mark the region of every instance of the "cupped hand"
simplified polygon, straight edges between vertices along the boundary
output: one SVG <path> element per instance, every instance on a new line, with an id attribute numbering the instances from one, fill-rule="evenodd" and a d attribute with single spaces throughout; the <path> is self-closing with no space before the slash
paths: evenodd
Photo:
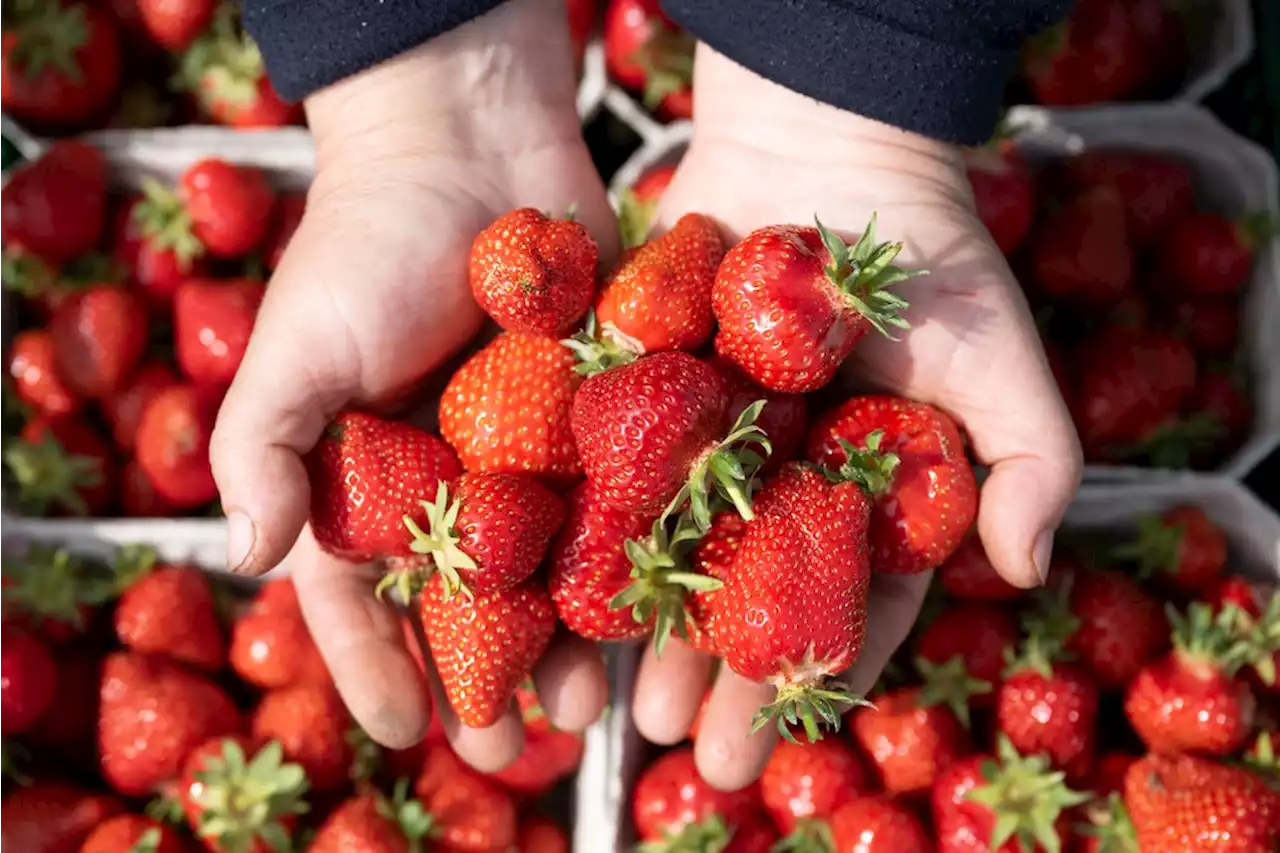
<path id="1" fill-rule="evenodd" d="M 895 341 L 872 334 L 861 342 L 844 368 L 843 380 L 934 404 L 951 414 L 968 434 L 974 456 L 991 470 L 982 488 L 977 528 L 992 564 L 1007 581 L 1024 588 L 1042 582 L 1049 565 L 1054 532 L 1078 483 L 1082 465 L 1077 438 L 1046 362 L 1028 307 L 1004 260 L 975 215 L 963 166 L 955 148 L 811 101 L 757 77 L 703 45 L 696 56 L 694 137 L 662 202 L 656 227 L 661 230 L 689 211 L 715 217 L 733 241 L 766 224 L 823 224 L 856 239 L 875 212 L 879 239 L 905 242 L 896 264 L 930 271 L 898 286 L 912 329 Z M 753 713 L 772 699 L 773 688 L 745 680 L 721 666 L 696 743 L 698 767 L 709 783 L 729 790 L 743 786 L 759 774 L 779 734 L 771 725 L 750 734 Z M 670 643 L 659 658 L 648 650 L 638 675 L 633 712 L 641 734 L 660 744 L 685 738 L 706 689 L 713 661 L 681 644 Z M 869 690 L 914 623 L 931 577 L 874 575 L 866 638 L 860 658 L 845 680 L 859 695 Z"/>
<path id="2" fill-rule="evenodd" d="M 212 464 L 229 523 L 228 563 L 233 570 L 252 577 L 284 562 L 292 573 L 307 622 L 352 714 L 374 740 L 399 748 L 419 740 L 429 721 L 427 686 L 404 646 L 397 614 L 372 596 L 377 566 L 354 566 L 321 551 L 306 526 L 310 490 L 302 459 L 338 410 L 396 399 L 418 384 L 480 330 L 482 318 L 465 278 L 472 238 L 504 211 L 523 205 L 559 213 L 573 206 L 598 243 L 605 261 L 616 252 L 616 227 L 601 184 L 584 145 L 575 112 L 572 61 L 560 0 L 516 0 L 423 46 L 311 96 L 306 105 L 317 148 L 317 174 L 308 196 L 306 213 L 269 285 L 248 351 L 220 412 L 212 444 Z M 607 687 L 599 654 L 589 643 L 557 640 L 533 673 L 540 698 L 554 724 L 570 731 L 593 721 L 605 704 Z M 451 713 L 430 673 L 437 711 L 458 753 L 479 768 L 496 769 L 514 758 L 522 746 L 522 726 L 514 712 L 487 730 L 467 730 Z"/>

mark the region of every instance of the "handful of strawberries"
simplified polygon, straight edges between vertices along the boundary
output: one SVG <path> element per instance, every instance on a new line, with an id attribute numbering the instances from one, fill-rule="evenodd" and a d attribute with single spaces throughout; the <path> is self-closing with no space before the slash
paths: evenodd
<path id="1" fill-rule="evenodd" d="M 815 391 L 830 399 L 837 370 L 864 335 L 906 328 L 907 302 L 894 287 L 919 274 L 894 265 L 902 244 L 877 241 L 874 218 L 852 245 L 826 227 L 777 226 L 760 229 L 727 250 L 716 223 L 698 213 L 684 216 L 666 233 L 628 251 L 597 285 L 597 248 L 584 226 L 522 208 L 501 216 L 473 242 L 469 270 L 472 293 L 504 331 L 457 368 L 439 400 L 440 436 L 363 412 L 341 412 L 308 459 L 313 534 L 325 550 L 355 560 L 386 559 L 387 573 L 379 588 L 418 596 L 423 627 L 450 703 L 466 725 L 485 728 L 496 721 L 560 625 L 596 642 L 651 636 L 658 652 L 673 638 L 720 657 L 740 675 L 777 687 L 777 701 L 759 711 L 757 727 L 773 719 L 788 738 L 798 726 L 814 741 L 859 699 L 834 679 L 857 659 L 863 640 L 870 573 L 912 574 L 938 567 L 960 544 L 974 522 L 977 490 L 960 431 L 947 415 L 926 404 L 880 395 L 844 397 L 809 424 Z"/>

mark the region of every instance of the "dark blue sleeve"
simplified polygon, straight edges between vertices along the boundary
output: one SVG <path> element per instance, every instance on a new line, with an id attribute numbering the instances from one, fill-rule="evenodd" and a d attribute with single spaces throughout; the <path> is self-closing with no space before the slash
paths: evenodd
<path id="1" fill-rule="evenodd" d="M 1023 40 L 1064 16 L 1072 0 L 662 0 L 668 15 L 715 49 L 762 76 L 810 97 L 899 127 L 956 143 L 977 143 L 988 137 L 995 125 L 1003 90 Z M 295 99 L 392 56 L 495 8 L 499 0 L 245 0 L 244 24 L 259 43 L 276 88 L 286 98 Z"/>

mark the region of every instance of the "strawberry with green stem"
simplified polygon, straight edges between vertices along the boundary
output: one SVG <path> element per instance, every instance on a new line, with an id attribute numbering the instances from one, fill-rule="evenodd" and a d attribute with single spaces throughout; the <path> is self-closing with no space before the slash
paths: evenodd
<path id="1" fill-rule="evenodd" d="M 667 163 L 653 167 L 640 176 L 632 186 L 623 189 L 619 195 L 618 214 L 618 225 L 624 249 L 637 247 L 645 242 L 657 211 L 658 203 L 675 174 L 676 165 Z"/>
<path id="2" fill-rule="evenodd" d="M 52 513 L 89 516 L 101 514 L 110 503 L 114 484 L 114 465 L 106 444 L 86 423 L 72 416 L 55 418 L 38 418 L 25 425 L 17 440 L 4 448 L 3 455 L 7 471 L 17 486 L 17 501 L 24 511 L 34 516 Z"/>
<path id="3" fill-rule="evenodd" d="M 226 646 L 215 591 L 206 572 L 195 566 L 158 564 L 157 554 L 150 548 L 133 545 L 121 549 L 117 554 L 113 566 L 121 593 L 113 615 L 116 634 L 122 644 L 136 652 L 159 654 L 201 670 L 217 673 L 226 662 Z"/>
<path id="4" fill-rule="evenodd" d="M 1157 515 L 1148 515 L 1139 519 L 1137 537 L 1113 550 L 1115 559 L 1136 564 L 1142 577 L 1158 577 L 1173 588 L 1186 594 L 1197 595 L 1207 591 L 1222 574 L 1226 566 L 1227 546 L 1224 533 L 1200 508 L 1190 505 L 1179 505 Z"/>
<path id="5" fill-rule="evenodd" d="M 1080 853 L 1140 853 L 1135 829 L 1122 795 L 1118 792 L 1113 792 L 1104 799 L 1092 801 L 1083 809 L 1088 822 L 1076 826 L 1076 835 L 1083 840 L 1079 846 Z"/>
<path id="6" fill-rule="evenodd" d="M 92 832 L 79 849 L 80 853 L 184 853 L 185 841 L 177 830 L 155 819 L 139 815 L 126 814 L 116 816 L 102 823 Z"/>
<path id="7" fill-rule="evenodd" d="M 847 741 L 836 737 L 810 743 L 779 742 L 769 757 L 759 779 L 761 801 L 776 827 L 784 834 L 792 834 L 802 823 L 827 817 L 846 799 L 869 788 L 870 778 L 859 755 Z"/>
<path id="8" fill-rule="evenodd" d="M 1155 256 L 1157 263 L 1156 276 L 1162 287 L 1184 293 L 1207 295 L 1237 293 L 1248 279 L 1256 256 L 1277 233 L 1277 224 L 1264 213 L 1247 215 L 1234 220 L 1206 211 L 1188 213 L 1174 221 L 1163 235 Z"/>
<path id="9" fill-rule="evenodd" d="M 1110 569 L 1082 569 L 1071 574 L 1066 600 L 1055 607 L 1067 606 L 1077 623 L 1066 640 L 1066 650 L 1076 655 L 1104 689 L 1123 689 L 1145 664 L 1166 650 L 1170 641 L 1169 627 L 1160 601 L 1149 593 L 1130 574 Z"/>
<path id="10" fill-rule="evenodd" d="M 417 849 L 424 841 L 430 843 L 436 824 L 419 800 L 409 796 L 409 779 L 399 779 L 389 797 L 377 790 L 359 793 L 345 800 L 330 813 L 311 839 L 307 849 L 313 853 L 347 853 L 353 850 L 382 851 L 408 851 Z"/>
<path id="11" fill-rule="evenodd" d="M 734 791 L 721 791 L 712 787 L 702 778 L 697 769 L 692 747 L 684 746 L 672 750 L 660 756 L 641 772 L 631 793 L 631 816 L 636 833 L 642 842 L 670 842 L 688 827 L 716 817 L 728 831 L 750 818 L 759 807 L 759 800 L 754 786 Z"/>
<path id="12" fill-rule="evenodd" d="M 180 790 L 182 806 L 192 830 L 210 849 L 219 853 L 258 853 L 291 849 L 291 837 L 296 819 L 310 809 L 304 798 L 310 786 L 301 765 L 285 761 L 282 746 L 274 740 L 258 748 L 247 738 L 235 736 L 210 740 L 194 749 L 185 761 Z"/>
<path id="13" fill-rule="evenodd" d="M 37 545 L 29 547 L 22 555 L 8 556 L 3 565 L 3 584 L 0 590 L 7 621 L 20 622 L 53 644 L 63 644 L 83 634 L 89 626 L 95 608 L 113 599 L 117 593 L 116 583 L 110 575 L 64 549 Z"/>

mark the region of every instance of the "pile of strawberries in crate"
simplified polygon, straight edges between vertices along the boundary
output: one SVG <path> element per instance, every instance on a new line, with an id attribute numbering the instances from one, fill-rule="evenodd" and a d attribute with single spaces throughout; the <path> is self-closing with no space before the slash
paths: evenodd
<path id="1" fill-rule="evenodd" d="M 67 141 L 55 143 L 42 158 L 16 171 L 5 188 L 2 228 L 4 247 L 3 284 L 17 298 L 12 313 L 20 329 L 8 343 L 4 461 L 7 493 L 24 514 L 170 516 L 204 511 L 217 497 L 208 458 L 208 444 L 218 406 L 242 359 L 264 291 L 263 277 L 275 265 L 303 210 L 303 196 L 275 194 L 259 171 L 210 158 L 190 165 L 173 188 L 148 180 L 139 196 L 109 197 L 102 153 L 87 144 Z"/>
<path id="2" fill-rule="evenodd" d="M 0 687 L 6 792 L 0 808 L 0 845 L 24 853 L 179 853 L 201 847 L 220 853 L 244 853 L 251 850 L 408 851 L 411 843 L 451 851 L 566 853 L 567 831 L 543 809 L 565 801 L 561 783 L 576 772 L 583 751 L 582 736 L 552 729 L 528 684 L 516 691 L 525 723 L 525 747 L 515 762 L 497 774 L 482 775 L 455 758 L 437 721 L 420 744 L 404 750 L 379 749 L 354 725 L 305 626 L 293 584 L 287 579 L 263 582 L 250 597 L 196 567 L 158 564 L 147 548 L 122 548 L 110 568 L 87 563 L 60 551 L 37 547 L 4 560 Z M 419 640 L 406 617 L 405 642 L 423 667 Z"/>
<path id="3" fill-rule="evenodd" d="M 1273 747 L 1280 723 L 1280 696 L 1275 679 L 1280 653 L 1280 595 L 1228 575 L 1224 535 L 1195 507 L 1181 506 L 1143 520 L 1137 536 L 1087 535 L 1062 543 L 1046 589 L 1031 593 L 1011 587 L 995 573 L 976 538 L 968 539 L 938 572 L 926 613 L 870 698 L 875 703 L 846 715 L 847 733 L 813 743 L 781 740 L 757 783 L 741 791 L 718 792 L 699 777 L 688 745 L 664 753 L 643 770 L 631 794 L 632 823 L 645 851 L 717 850 L 728 853 L 786 850 L 801 853 L 1034 853 L 1169 853 L 1208 850 L 1266 853 L 1280 843 L 1280 768 Z"/>
<path id="4" fill-rule="evenodd" d="M 1215 467 L 1240 446 L 1252 423 L 1252 405 L 1246 390 L 1240 328 L 1243 292 L 1251 279 L 1256 253 L 1273 237 L 1277 224 L 1248 210 L 1229 216 L 1204 209 L 1197 200 L 1190 169 L 1173 157 L 1154 152 L 1099 150 L 1056 161 L 1034 172 L 1014 142 L 1004 139 L 966 153 L 979 215 L 1021 281 L 1039 321 L 1049 359 L 1082 440 L 1087 461 L 1108 464 L 1145 464 L 1163 468 Z"/>

